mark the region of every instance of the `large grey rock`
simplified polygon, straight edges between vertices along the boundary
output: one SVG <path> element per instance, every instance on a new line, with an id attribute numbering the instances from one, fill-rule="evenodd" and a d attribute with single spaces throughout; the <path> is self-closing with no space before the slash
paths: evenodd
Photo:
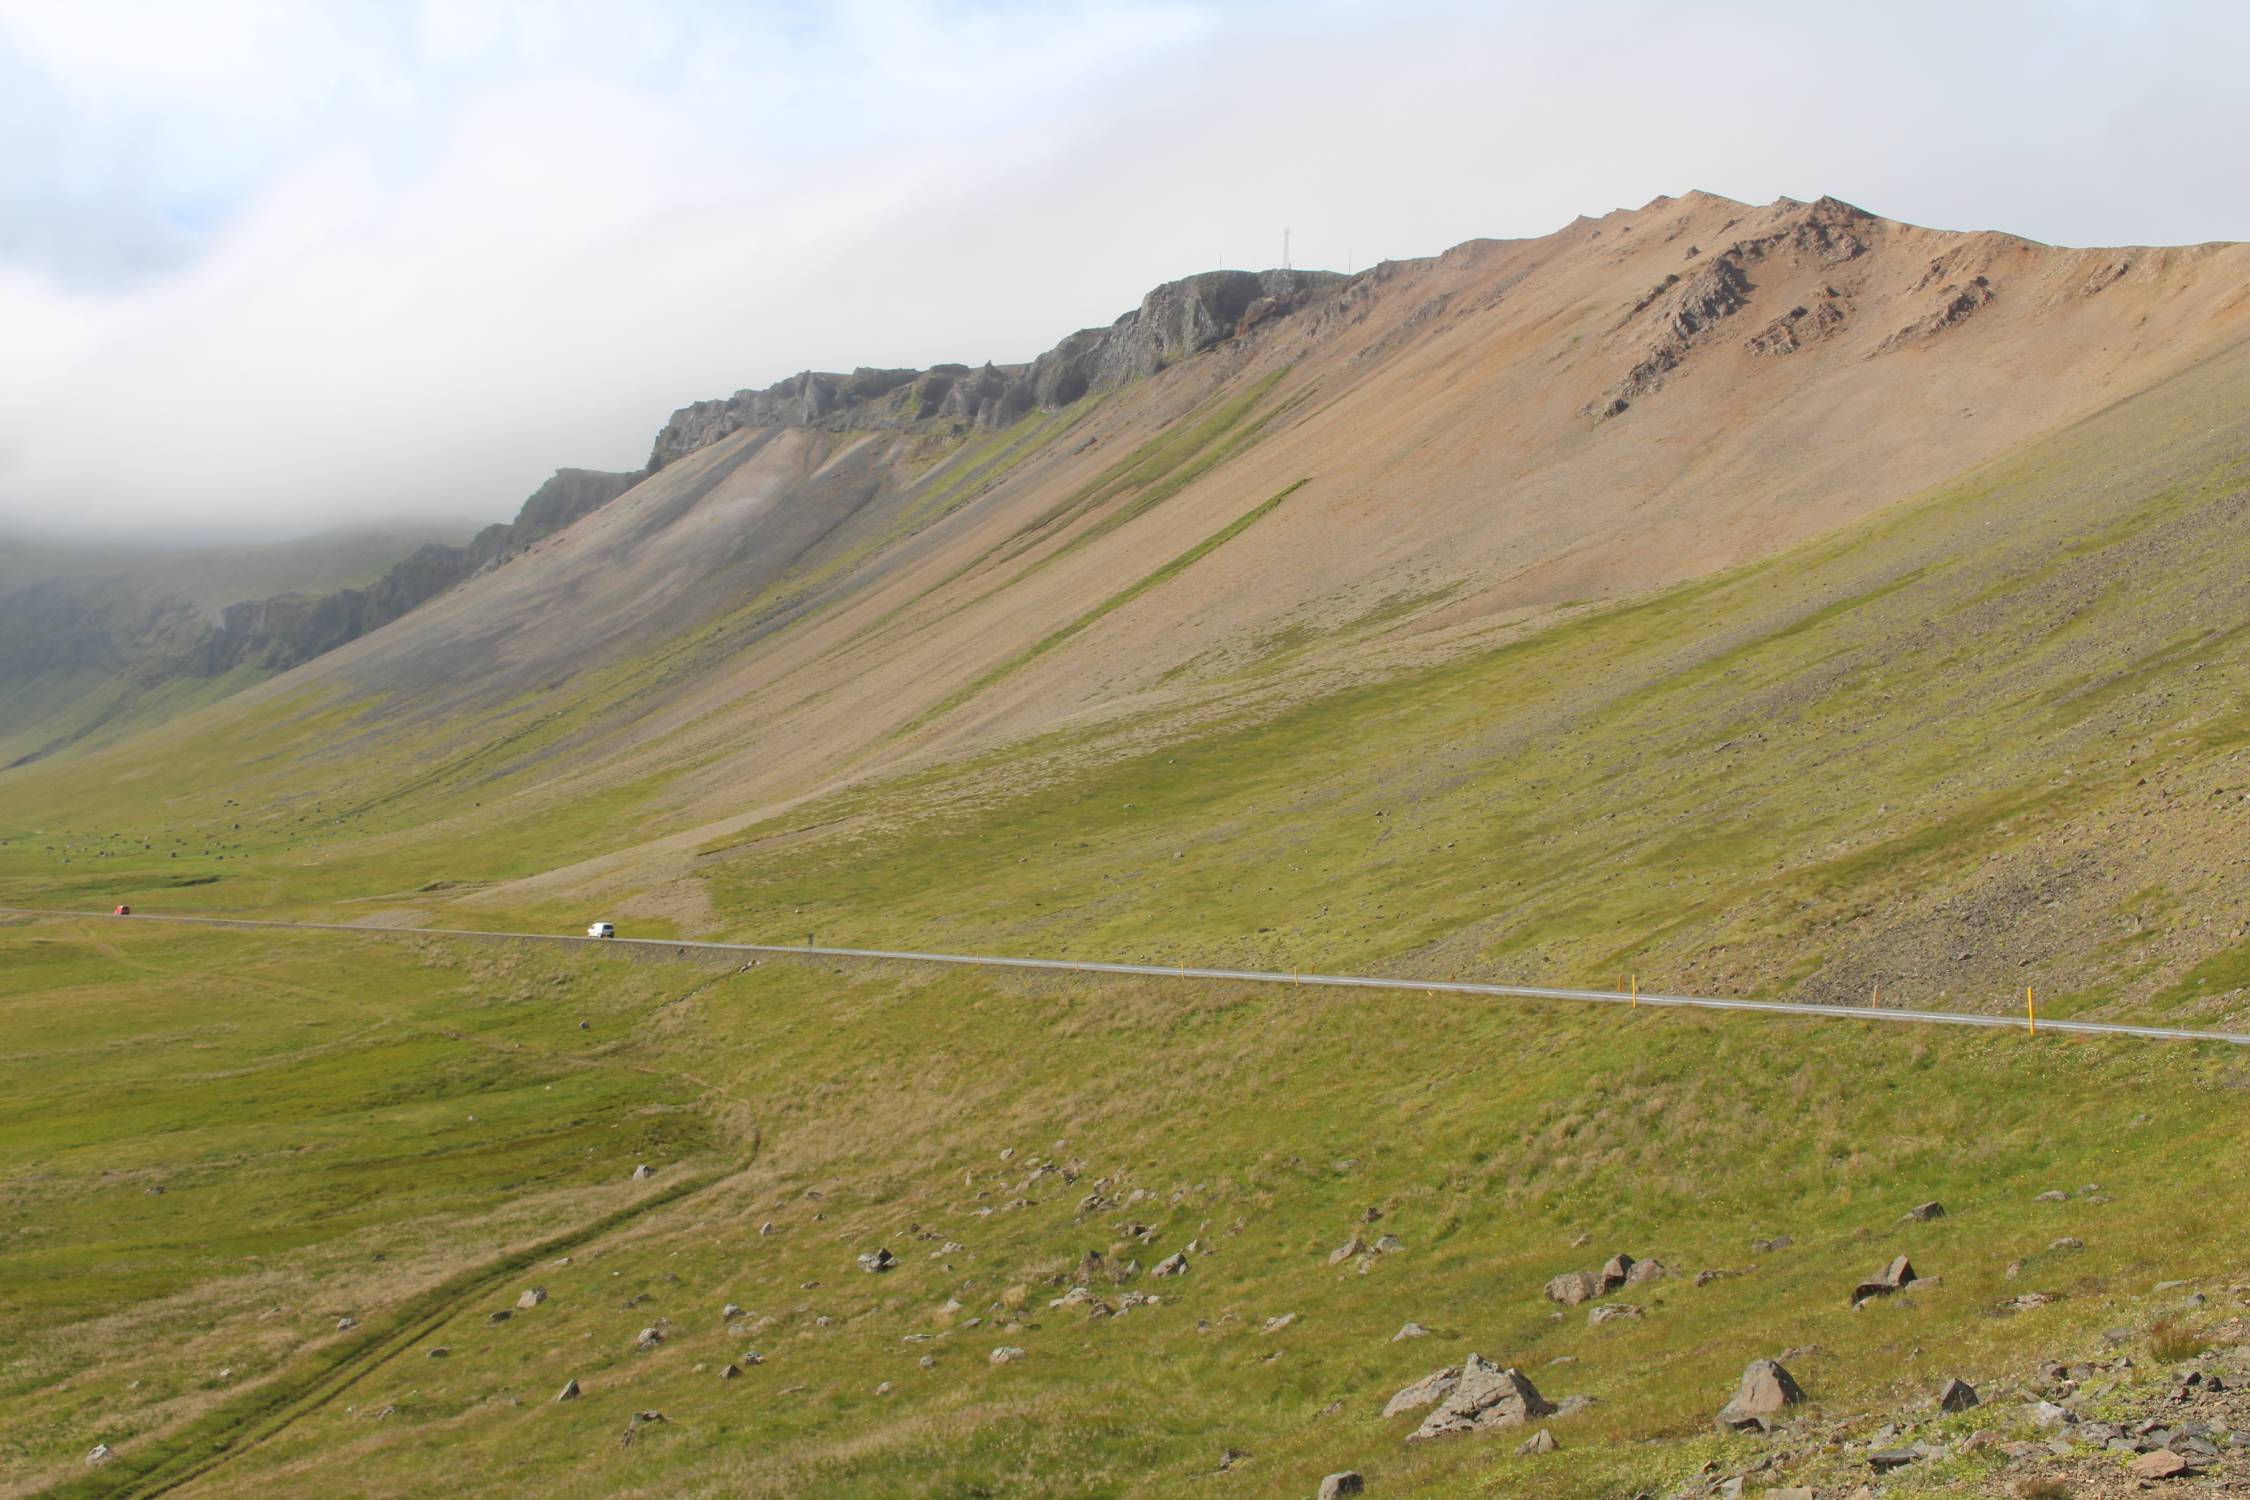
<path id="1" fill-rule="evenodd" d="M 1332 1266 L 1336 1265 L 1366 1252 L 1367 1247 L 1356 1234 L 1328 1254 L 1327 1263 Z"/>
<path id="2" fill-rule="evenodd" d="M 575 1378 L 568 1380 L 555 1399 L 559 1403 L 580 1399 L 581 1387 Z"/>
<path id="3" fill-rule="evenodd" d="M 1625 1284 L 1636 1263 L 1632 1257 L 1621 1252 L 1615 1255 L 1604 1265 L 1599 1274 L 1600 1287 L 1603 1295 L 1616 1290 Z"/>
<path id="4" fill-rule="evenodd" d="M 1152 1270 L 1151 1275 L 1157 1277 L 1171 1277 L 1186 1274 L 1191 1266 L 1184 1252 L 1176 1252 L 1159 1262 Z"/>
<path id="5" fill-rule="evenodd" d="M 516 1308 L 526 1310 L 535 1308 L 547 1300 L 548 1294 L 542 1287 L 527 1288 L 517 1299 Z"/>
<path id="6" fill-rule="evenodd" d="M 1355 1471 L 1342 1471 L 1324 1476 L 1317 1492 L 1317 1500 L 1344 1500 L 1344 1497 L 1363 1495 L 1365 1487 L 1362 1475 Z"/>
<path id="7" fill-rule="evenodd" d="M 860 1254 L 857 1258 L 857 1263 L 862 1270 L 871 1274 L 878 1274 L 889 1271 L 897 1264 L 897 1260 L 888 1249 L 880 1247 L 873 1251 Z"/>
<path id="8" fill-rule="evenodd" d="M 1383 1416 L 1389 1418 L 1435 1404 L 1451 1393 L 1461 1378 L 1461 1367 L 1449 1367 L 1434 1371 L 1420 1380 L 1401 1389 L 1393 1395 L 1384 1407 Z"/>
<path id="9" fill-rule="evenodd" d="M 1501 1369 L 1473 1353 L 1464 1360 L 1460 1379 L 1408 1440 L 1417 1441 L 1520 1425 L 1534 1418 L 1553 1415 L 1555 1407 L 1543 1399 L 1528 1378 L 1514 1368 Z"/>
<path id="10" fill-rule="evenodd" d="M 1545 1285 L 1544 1294 L 1547 1299 L 1566 1307 L 1575 1307 L 1602 1294 L 1601 1279 L 1592 1272 L 1570 1272 L 1553 1278 Z"/>
<path id="11" fill-rule="evenodd" d="M 1718 1412 L 1717 1421 L 1722 1428 L 1736 1430 L 1770 1427 L 1773 1418 L 1790 1406 L 1801 1403 L 1805 1398 L 1801 1388 L 1790 1373 L 1776 1360 L 1762 1359 L 1751 1362 L 1743 1374 L 1736 1395 Z"/>
<path id="12" fill-rule="evenodd" d="M 1957 1412 L 1967 1410 L 1979 1404 L 1979 1396 L 1975 1389 L 1965 1382 L 1958 1379 L 1949 1379 L 1939 1395 L 1940 1410 L 1947 1412 Z"/>

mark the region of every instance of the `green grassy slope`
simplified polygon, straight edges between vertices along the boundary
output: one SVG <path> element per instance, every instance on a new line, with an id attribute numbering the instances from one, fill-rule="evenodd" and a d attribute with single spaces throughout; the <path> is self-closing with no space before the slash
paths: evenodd
<path id="1" fill-rule="evenodd" d="M 1921 1397 L 1957 1373 L 1987 1388 L 2152 1313 L 2154 1281 L 2235 1273 L 2245 1224 L 2231 1192 L 2180 1215 L 2177 1184 L 2238 1181 L 2244 1150 L 2227 1101 L 2244 1077 L 2232 1053 L 1540 1006 L 783 962 L 744 967 L 368 937 L 274 938 L 63 923 L 0 928 L 10 1056 L 32 1052 L 11 1081 L 70 1078 L 70 1107 L 52 1082 L 0 1120 L 17 1253 L 0 1262 L 8 1362 L 0 1483 L 134 1494 L 133 1477 L 202 1471 L 184 1493 L 497 1493 L 719 1495 L 1175 1494 L 1234 1449 L 1243 1493 L 1310 1494 L 1320 1473 L 1359 1467 L 1379 1494 L 1603 1495 L 1675 1485 L 1707 1460 L 1738 1469 L 1761 1450 L 1707 1425 L 1746 1360 L 1788 1349 L 1814 1400 L 1806 1430 Z M 1408 1447 L 1387 1395 L 1468 1349 L 1523 1366 L 1549 1397 L 1592 1395 L 1594 1407 L 1552 1423 L 1562 1455 L 1518 1460 L 1507 1437 Z M 1675 1274 L 1625 1296 L 1644 1316 L 1598 1328 L 1541 1300 L 1543 1282 L 1620 1250 L 1661 1259 Z M 192 1288 L 128 1277 L 58 1293 L 55 1270 L 104 1266 L 161 1244 L 196 1247 Z M 1144 1269 L 1095 1293 L 1159 1298 L 1108 1319 L 1053 1306 L 1089 1249 Z M 1902 1251 L 1943 1283 L 1854 1314 L 1850 1285 Z M 1917 1476 L 1983 1493 L 1998 1456 L 1964 1455 Z M 158 1036 L 208 1052 L 209 1070 L 152 1077 Z M 1328 1264 L 1352 1234 L 1399 1236 L 1396 1252 Z M 1991 1308 L 2032 1288 L 2062 1300 L 2010 1319 Z M 2014 1427 L 2016 1407 L 1999 1403 L 1950 1425 Z M 1152 1278 L 1157 1259 L 1194 1244 L 1187 1276 Z M 1906 1206 L 1935 1196 L 1944 1220 L 1897 1225 Z M 853 1260 L 881 1245 L 900 1265 L 876 1277 Z M 98 1440 L 120 1455 L 100 1470 L 78 1460 Z M 632 1412 L 666 1417 L 621 1445 Z"/>
<path id="2" fill-rule="evenodd" d="M 803 808 L 794 822 L 844 831 L 762 848 L 730 835 L 698 871 L 729 931 L 781 937 L 811 928 L 840 943 L 953 945 L 1133 959 L 1349 967 L 1587 982 L 1638 970 L 1649 984 L 1712 991 L 1993 1007 L 2035 984 L 2061 1009 L 2158 998 L 2184 1014 L 2239 1013 L 2239 979 L 2179 993 L 2193 966 L 2239 951 L 2241 878 L 2230 852 L 2244 816 L 2247 662 L 2238 644 L 2250 597 L 2238 563 L 2250 543 L 2250 362 L 2238 355 L 1920 504 L 1774 561 L 1638 602 L 1592 611 L 1497 648 L 1103 762 L 1046 743 L 1061 768 L 1041 781 L 1004 762 Z"/>
<path id="3" fill-rule="evenodd" d="M 2148 1007 L 2213 1021 L 2240 1009 L 2240 879 L 2230 854 L 2245 807 L 2241 556 L 2250 545 L 2250 354 L 2238 350 L 1923 501 L 1771 561 L 1637 601 L 1584 611 L 1486 650 L 1305 699 L 1278 666 L 1246 674 L 1234 718 L 1134 722 L 1137 748 L 1120 754 L 1102 725 L 839 794 L 714 841 L 691 867 L 652 864 L 642 881 L 684 883 L 696 932 L 1182 961 L 1221 961 L 1609 983 L 1632 971 L 1665 988 L 1996 1008 L 2032 984 L 2059 1010 Z M 465 722 L 365 743 L 348 711 L 285 701 L 123 754 L 16 780 L 0 812 L 0 897 L 27 904 L 351 911 L 408 903 L 442 924 L 573 927 L 587 914 L 579 895 L 519 897 L 487 887 L 693 824 L 679 794 L 692 758 L 587 795 L 552 795 L 533 752 L 633 703 L 631 667 Z"/>

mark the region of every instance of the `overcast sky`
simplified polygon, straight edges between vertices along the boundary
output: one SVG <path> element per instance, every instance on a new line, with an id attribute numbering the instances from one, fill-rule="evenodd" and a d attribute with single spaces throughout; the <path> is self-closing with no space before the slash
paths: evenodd
<path id="1" fill-rule="evenodd" d="M 1029 358 L 1073 328 L 1108 321 L 1154 283 L 1206 268 L 1276 264 L 1288 226 L 1296 264 L 1337 268 L 1435 252 L 1468 237 L 1543 234 L 1572 218 L 1699 187 L 1755 202 L 1832 193 L 1894 218 L 2078 244 L 2250 239 L 2250 4 L 2117 0 L 1515 4 L 1214 0 L 848 0 L 839 4 L 370 4 L 0 0 L 0 528 L 244 537 L 416 514 L 501 519 L 556 465 L 637 468 L 670 409 L 803 369 Z"/>

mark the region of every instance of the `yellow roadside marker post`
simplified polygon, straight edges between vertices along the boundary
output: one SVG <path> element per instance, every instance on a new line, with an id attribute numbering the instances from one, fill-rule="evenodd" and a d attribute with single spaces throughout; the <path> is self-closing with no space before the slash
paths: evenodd
<path id="1" fill-rule="evenodd" d="M 2028 1030 L 2031 1035 L 2036 1035 L 2036 1017 L 2033 988 L 2027 985 L 2026 994 L 2027 1024 Z"/>
<path id="2" fill-rule="evenodd" d="M 1638 993 L 1637 974 L 1633 974 L 1631 978 L 1631 1009 L 1637 1009 L 1637 997 Z"/>

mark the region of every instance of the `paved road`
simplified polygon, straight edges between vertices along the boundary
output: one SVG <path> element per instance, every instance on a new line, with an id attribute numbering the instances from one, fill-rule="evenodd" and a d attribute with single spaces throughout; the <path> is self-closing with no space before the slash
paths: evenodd
<path id="1" fill-rule="evenodd" d="M 148 914 L 116 919 L 110 913 L 58 911 L 0 907 L 0 913 L 41 917 L 77 917 L 138 922 L 168 922 L 227 928 L 341 932 L 360 935 L 489 938 L 658 950 L 803 956 L 1327 987 L 1680 1008 L 1890 1023 L 1930 1024 L 2028 1031 L 2024 1016 L 1736 999 L 1473 982 L 1259 971 L 943 953 L 665 939 L 593 939 L 574 934 L 528 933 Z M 2073 1035 L 2250 1045 L 2250 1034 L 2058 1019 L 2037 1022 L 2037 1035 Z"/>

